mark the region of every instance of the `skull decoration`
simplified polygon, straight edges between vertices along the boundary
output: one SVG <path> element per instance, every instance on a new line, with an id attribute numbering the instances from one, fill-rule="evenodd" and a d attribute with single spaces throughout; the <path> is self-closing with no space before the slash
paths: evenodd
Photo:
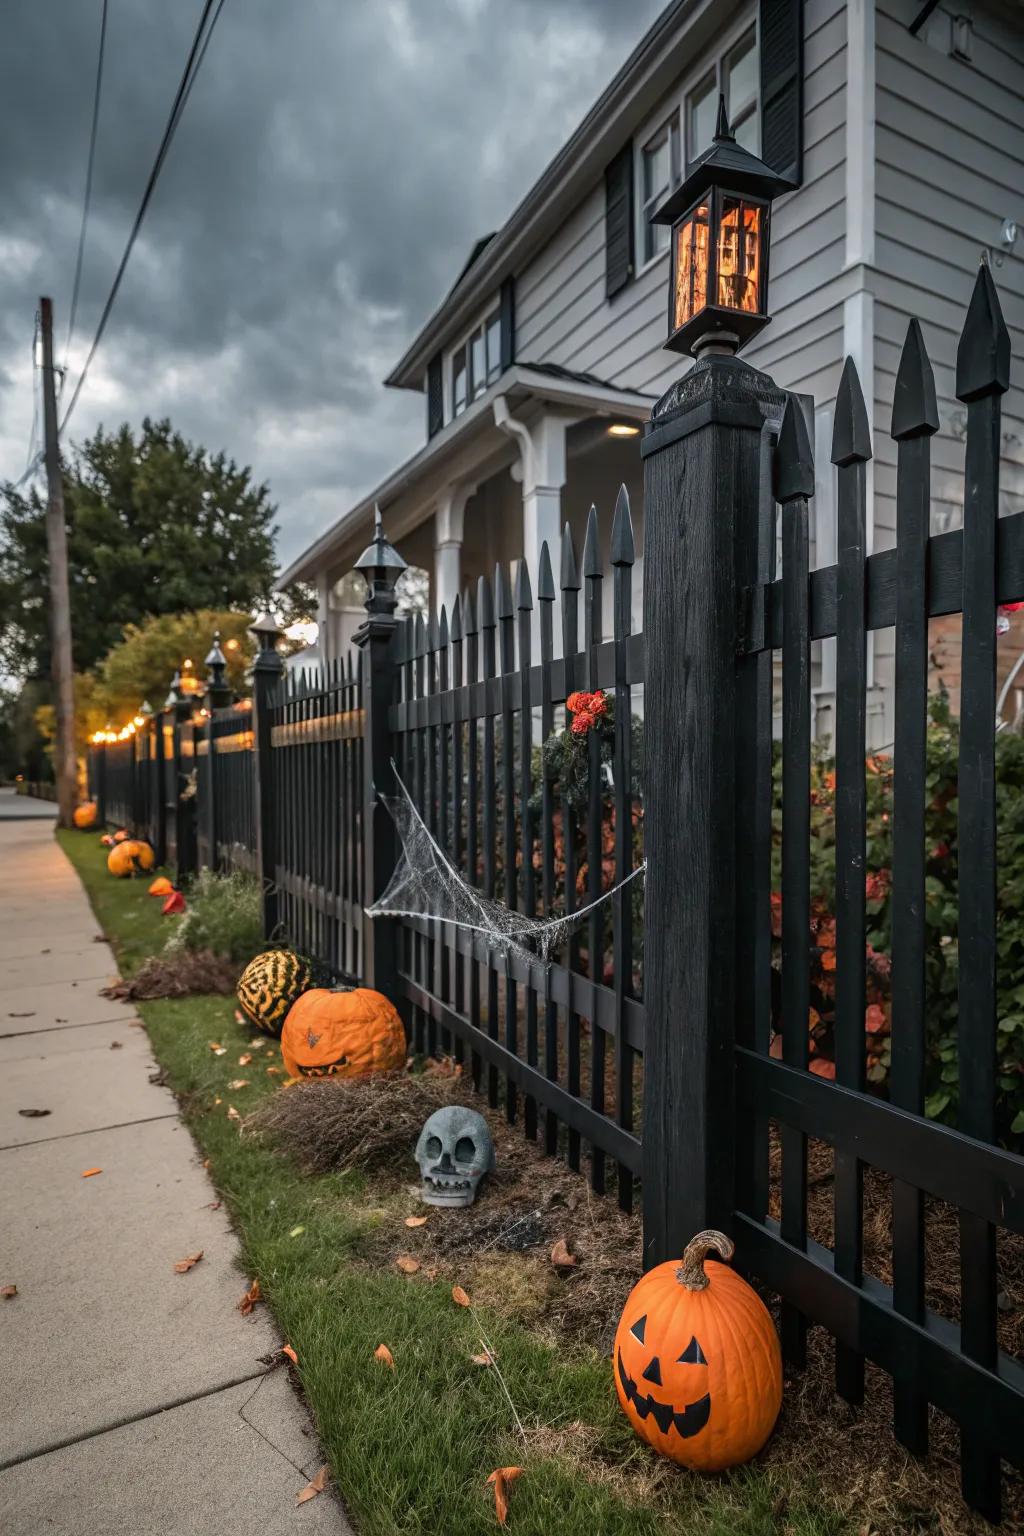
<path id="1" fill-rule="evenodd" d="M 434 1112 L 427 1120 L 420 1134 L 415 1154 L 422 1176 L 421 1198 L 425 1203 L 442 1207 L 462 1207 L 472 1204 L 482 1175 L 495 1168 L 495 1155 L 492 1137 L 483 1117 L 474 1110 L 461 1106 L 448 1106 Z"/>

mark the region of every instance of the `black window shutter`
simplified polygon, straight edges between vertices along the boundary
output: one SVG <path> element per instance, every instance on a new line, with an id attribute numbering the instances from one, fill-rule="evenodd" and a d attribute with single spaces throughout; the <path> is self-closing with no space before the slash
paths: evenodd
<path id="1" fill-rule="evenodd" d="M 499 306 L 500 320 L 500 367 L 503 372 L 511 366 L 515 360 L 515 292 L 514 277 L 508 276 L 501 285 Z"/>
<path id="2" fill-rule="evenodd" d="M 761 107 L 761 158 L 795 188 L 802 182 L 803 117 L 803 0 L 759 0 Z"/>
<path id="3" fill-rule="evenodd" d="M 428 362 L 427 375 L 427 425 L 428 437 L 435 435 L 444 425 L 443 379 L 442 370 L 442 354 L 438 353 Z"/>
<path id="4" fill-rule="evenodd" d="M 606 295 L 609 299 L 626 286 L 634 273 L 633 150 L 631 141 L 608 165 L 605 172 L 606 210 Z"/>

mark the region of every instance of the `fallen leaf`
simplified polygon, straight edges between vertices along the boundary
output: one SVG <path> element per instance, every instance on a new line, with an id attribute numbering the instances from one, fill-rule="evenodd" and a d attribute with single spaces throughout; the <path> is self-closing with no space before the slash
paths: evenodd
<path id="1" fill-rule="evenodd" d="M 306 1229 L 305 1226 L 300 1224 L 295 1226 L 289 1233 L 289 1238 L 294 1238 L 304 1234 Z"/>
<path id="2" fill-rule="evenodd" d="M 212 1202 L 207 1203 L 203 1208 L 213 1211 L 220 1209 L 222 1204 L 222 1200 L 217 1200 Z"/>
<path id="3" fill-rule="evenodd" d="M 211 1161 L 208 1157 L 202 1161 L 202 1166 L 204 1170 L 209 1170 L 211 1165 Z"/>
<path id="4" fill-rule="evenodd" d="M 387 1345 L 381 1343 L 374 1352 L 374 1357 L 379 1361 L 391 1369 L 395 1370 L 395 1364 L 393 1356 Z"/>
<path id="5" fill-rule="evenodd" d="M 119 1049 L 123 1048 L 122 1043 L 115 1040 L 110 1043 L 109 1049 L 112 1050 Z"/>
<path id="6" fill-rule="evenodd" d="M 222 1102 L 222 1098 L 218 1096 L 214 1098 L 213 1102 L 214 1106 L 219 1106 Z"/>
<path id="7" fill-rule="evenodd" d="M 508 1467 L 494 1470 L 487 1479 L 487 1483 L 494 1486 L 495 1507 L 498 1524 L 504 1526 L 507 1520 L 508 1510 L 508 1493 L 511 1483 L 520 1476 L 523 1470 L 521 1467 Z"/>
<path id="8" fill-rule="evenodd" d="M 404 1223 L 407 1228 L 419 1228 L 427 1224 L 428 1218 L 425 1214 L 420 1216 L 410 1216 L 406 1218 Z"/>
<path id="9" fill-rule="evenodd" d="M 239 1008 L 234 1009 L 234 1016 L 235 1022 L 241 1024 L 245 1022 L 245 1017 Z"/>
<path id="10" fill-rule="evenodd" d="M 241 1118 L 240 1114 L 233 1105 L 229 1105 L 227 1112 L 227 1118 L 230 1120 L 240 1120 Z"/>
<path id="11" fill-rule="evenodd" d="M 553 1246 L 550 1252 L 550 1262 L 557 1267 L 572 1267 L 577 1265 L 578 1261 L 577 1257 L 571 1253 L 564 1238 L 559 1238 Z"/>
<path id="12" fill-rule="evenodd" d="M 268 1043 L 266 1037 L 259 1037 L 251 1040 L 249 1043 L 250 1050 L 256 1050 L 263 1049 Z"/>
<path id="13" fill-rule="evenodd" d="M 496 1357 L 489 1352 L 491 1351 L 486 1351 L 482 1353 L 475 1354 L 470 1357 L 472 1363 L 478 1366 L 483 1367 L 491 1366 L 494 1362 Z"/>
<path id="14" fill-rule="evenodd" d="M 247 1053 L 241 1055 L 238 1059 L 238 1066 L 247 1066 L 252 1060 L 252 1055 Z"/>
<path id="15" fill-rule="evenodd" d="M 86 1170 L 81 1173 L 81 1178 L 89 1178 L 101 1174 L 103 1170 L 99 1167 L 95 1167 Z"/>
<path id="16" fill-rule="evenodd" d="M 204 1250 L 200 1250 L 195 1253 L 183 1259 L 176 1262 L 173 1267 L 175 1273 L 182 1274 L 186 1273 L 192 1269 L 203 1257 Z"/>
<path id="17" fill-rule="evenodd" d="M 311 1481 L 298 1493 L 296 1503 L 300 1505 L 317 1496 L 324 1491 L 327 1483 L 329 1471 L 328 1465 L 324 1465 Z"/>
<path id="18" fill-rule="evenodd" d="M 281 1075 L 281 1068 L 272 1065 L 266 1068 L 266 1073 L 269 1075 Z"/>
<path id="19" fill-rule="evenodd" d="M 9 1284 L 0 1288 L 0 1298 L 7 1299 L 11 1299 L 17 1295 L 17 1286 L 13 1284 Z"/>
<path id="20" fill-rule="evenodd" d="M 28 1118 L 40 1118 L 50 1115 L 51 1111 L 45 1108 L 27 1108 L 18 1110 L 18 1115 Z"/>
<path id="21" fill-rule="evenodd" d="M 237 1305 L 237 1308 L 243 1316 L 248 1316 L 254 1309 L 255 1305 L 262 1300 L 260 1283 L 257 1277 L 252 1283 Z"/>
<path id="22" fill-rule="evenodd" d="M 226 1048 L 221 1045 L 220 1042 L 212 1041 L 208 1041 L 208 1048 L 215 1054 L 222 1054 Z"/>
<path id="23" fill-rule="evenodd" d="M 468 1293 L 460 1286 L 457 1285 L 452 1288 L 452 1298 L 455 1303 L 459 1305 L 467 1308 L 471 1306 L 471 1299 Z"/>
<path id="24" fill-rule="evenodd" d="M 396 1264 L 400 1271 L 405 1274 L 410 1275 L 419 1271 L 421 1267 L 420 1261 L 408 1255 L 403 1255 L 396 1260 Z"/>
<path id="25" fill-rule="evenodd" d="M 230 1090 L 239 1090 L 247 1086 L 248 1086 L 248 1080 L 242 1079 L 233 1079 L 227 1085 Z"/>
<path id="26" fill-rule="evenodd" d="M 282 1087 L 286 1088 L 297 1085 L 298 1083 L 302 1081 L 302 1078 L 289 1076 L 285 1078 Z"/>
<path id="27" fill-rule="evenodd" d="M 281 1353 L 284 1355 L 296 1366 L 298 1365 L 298 1358 L 296 1352 L 288 1343 L 281 1347 Z"/>

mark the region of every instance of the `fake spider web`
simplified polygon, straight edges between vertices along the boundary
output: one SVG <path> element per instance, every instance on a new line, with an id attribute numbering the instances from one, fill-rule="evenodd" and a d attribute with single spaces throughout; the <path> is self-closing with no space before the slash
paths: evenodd
<path id="1" fill-rule="evenodd" d="M 544 918 L 531 918 L 479 893 L 454 867 L 429 830 L 393 764 L 399 796 L 378 796 L 394 820 L 401 844 L 401 854 L 392 877 L 380 898 L 365 910 L 368 917 L 418 917 L 449 922 L 454 926 L 483 934 L 491 947 L 509 953 L 515 950 L 529 959 L 539 958 L 546 964 L 578 923 L 646 871 L 646 861 L 594 901 L 570 913 Z"/>

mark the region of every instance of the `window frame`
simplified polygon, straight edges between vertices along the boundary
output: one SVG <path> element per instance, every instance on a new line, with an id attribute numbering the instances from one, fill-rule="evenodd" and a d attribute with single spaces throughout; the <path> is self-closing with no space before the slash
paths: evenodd
<path id="1" fill-rule="evenodd" d="M 714 48 L 702 53 L 671 93 L 645 121 L 633 140 L 635 228 L 635 240 L 638 257 L 634 280 L 667 256 L 671 244 L 670 239 L 651 256 L 645 256 L 647 245 L 643 175 L 644 171 L 644 153 L 662 131 L 675 122 L 680 146 L 679 180 L 672 184 L 679 186 L 696 156 L 691 142 L 690 98 L 709 76 L 714 75 L 716 104 L 729 57 L 752 32 L 757 62 L 754 97 L 743 102 L 741 124 L 754 114 L 758 127 L 758 148 L 760 144 L 760 62 L 759 5 L 744 9 Z M 726 89 L 727 111 L 731 107 Z"/>
<path id="2" fill-rule="evenodd" d="M 461 415 L 495 383 L 501 374 L 501 308 L 499 296 L 485 307 L 481 318 L 461 336 L 459 340 L 446 354 L 444 369 L 444 396 L 446 425 Z M 483 378 L 476 380 L 474 366 L 474 347 L 481 343 L 483 350 Z M 460 361 L 465 384 L 461 405 L 456 404 L 455 384 Z M 489 355 L 492 342 L 494 347 L 494 356 Z"/>

